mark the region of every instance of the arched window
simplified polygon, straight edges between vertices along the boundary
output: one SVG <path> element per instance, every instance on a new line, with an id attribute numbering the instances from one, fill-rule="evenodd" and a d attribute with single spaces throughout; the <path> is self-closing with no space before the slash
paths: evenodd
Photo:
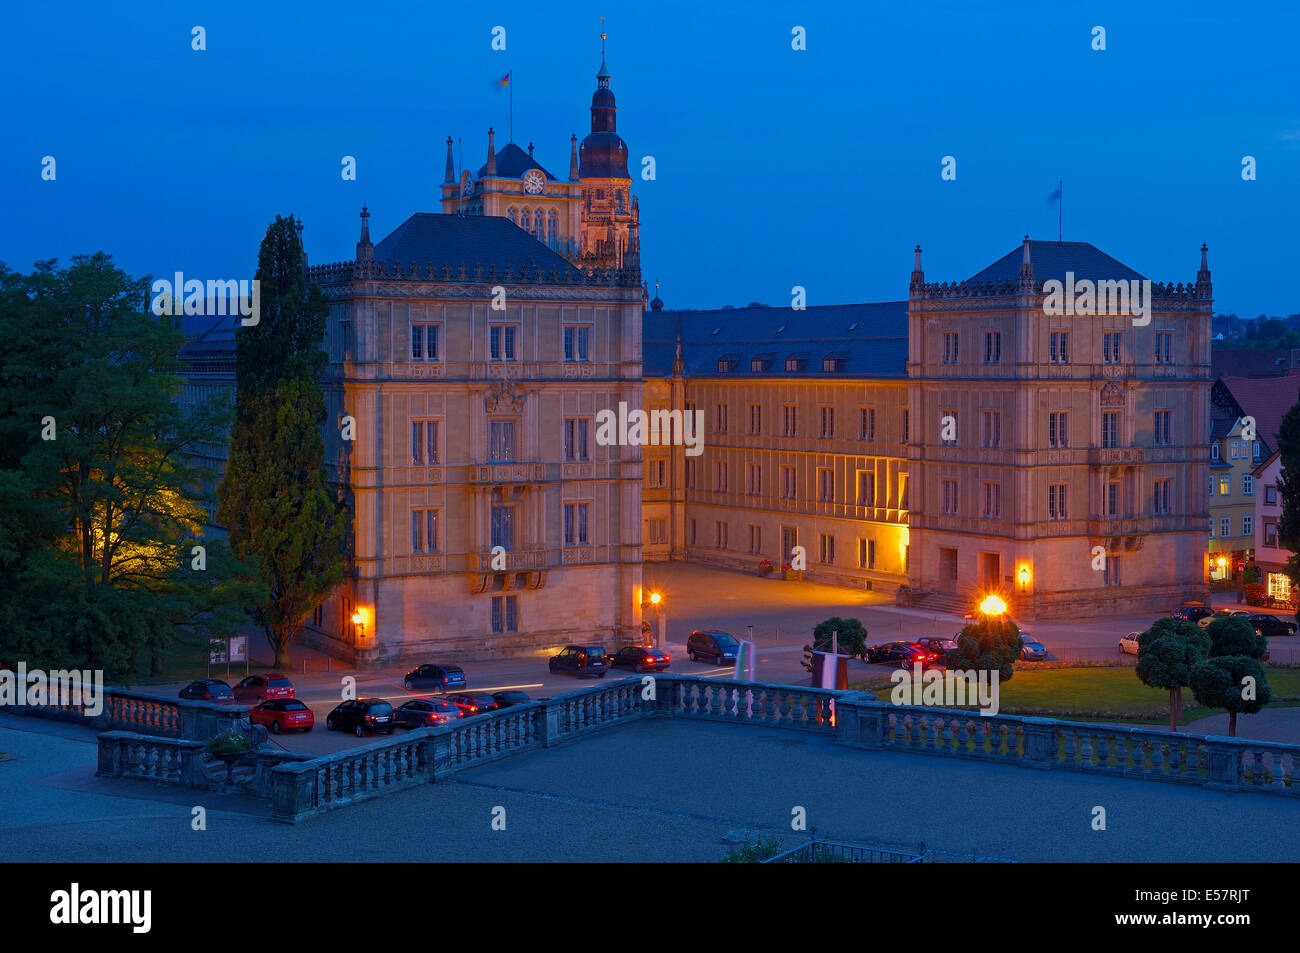
<path id="1" fill-rule="evenodd" d="M 521 215 L 520 226 L 524 231 L 531 231 L 531 212 L 529 208 L 524 208 Z"/>
<path id="2" fill-rule="evenodd" d="M 554 210 L 550 210 L 548 217 L 548 243 L 553 245 L 557 241 L 558 231 L 558 213 Z"/>
<path id="3" fill-rule="evenodd" d="M 517 211 L 514 207 L 510 207 L 508 211 L 508 219 L 513 223 L 517 223 Z"/>

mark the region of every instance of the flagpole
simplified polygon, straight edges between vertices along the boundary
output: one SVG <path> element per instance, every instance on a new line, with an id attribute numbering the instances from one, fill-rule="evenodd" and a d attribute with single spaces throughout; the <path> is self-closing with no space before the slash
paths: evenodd
<path id="1" fill-rule="evenodd" d="M 509 141 L 513 143 L 513 69 L 508 72 L 508 81 L 510 101 L 510 111 L 509 124 L 510 132 Z"/>
<path id="2" fill-rule="evenodd" d="M 1063 180 L 1058 180 L 1058 191 L 1060 195 L 1058 206 L 1058 243 L 1063 243 Z"/>

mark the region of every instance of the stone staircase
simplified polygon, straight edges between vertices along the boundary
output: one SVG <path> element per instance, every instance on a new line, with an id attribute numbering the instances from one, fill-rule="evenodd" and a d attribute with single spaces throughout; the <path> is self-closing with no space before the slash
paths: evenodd
<path id="1" fill-rule="evenodd" d="M 941 612 L 964 618 L 971 612 L 971 602 L 969 598 L 960 594 L 937 592 L 932 592 L 920 598 L 914 603 L 914 607 L 934 612 Z"/>

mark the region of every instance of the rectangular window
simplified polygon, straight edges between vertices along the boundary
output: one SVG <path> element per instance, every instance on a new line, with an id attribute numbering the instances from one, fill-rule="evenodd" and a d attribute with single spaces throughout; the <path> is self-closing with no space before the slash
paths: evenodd
<path id="1" fill-rule="evenodd" d="M 819 534 L 820 563 L 829 565 L 834 563 L 835 559 L 835 539 L 833 535 L 825 534 Z"/>
<path id="2" fill-rule="evenodd" d="M 499 421 L 495 420 L 490 422 L 490 462 L 511 462 L 515 460 L 515 430 L 513 421 Z"/>
<path id="3" fill-rule="evenodd" d="M 953 479 L 942 479 L 941 484 L 941 512 L 946 515 L 955 515 L 958 511 L 958 488 L 957 481 Z"/>
<path id="4" fill-rule="evenodd" d="M 1048 440 L 1049 448 L 1062 449 L 1069 447 L 1068 423 L 1069 413 L 1064 411 L 1049 412 L 1048 419 Z"/>
<path id="5" fill-rule="evenodd" d="M 1050 331 L 1050 348 L 1049 359 L 1050 363 L 1063 364 L 1069 363 L 1069 331 Z"/>
<path id="6" fill-rule="evenodd" d="M 1248 514 L 1242 516 L 1242 536 L 1253 536 L 1253 516 Z"/>
<path id="7" fill-rule="evenodd" d="M 585 545 L 589 543 L 588 529 L 589 503 L 565 503 L 564 512 L 564 537 L 566 546 Z M 657 521 L 651 521 L 653 535 L 655 531 L 652 526 Z"/>
<path id="8" fill-rule="evenodd" d="M 1265 488 L 1265 503 L 1271 505 L 1277 505 L 1277 490 L 1275 485 L 1267 485 Z"/>
<path id="9" fill-rule="evenodd" d="M 666 484 L 666 465 L 667 461 L 663 459 L 654 459 L 644 461 L 647 473 L 647 484 L 649 488 L 663 488 Z"/>
<path id="10" fill-rule="evenodd" d="M 685 489 L 692 490 L 696 489 L 697 485 L 697 471 L 696 462 L 693 458 L 684 460 L 684 475 Z"/>
<path id="11" fill-rule="evenodd" d="M 494 634 L 517 632 L 518 596 L 495 596 L 492 600 L 492 630 Z"/>
<path id="12" fill-rule="evenodd" d="M 1231 476 L 1227 474 L 1219 476 L 1218 480 L 1219 486 L 1219 495 L 1231 495 Z"/>
<path id="13" fill-rule="evenodd" d="M 564 448 L 564 460 L 569 461 L 589 461 L 588 430 L 588 418 L 566 418 L 564 422 L 563 440 Z"/>
<path id="14" fill-rule="evenodd" d="M 817 472 L 819 492 L 819 501 L 824 502 L 834 502 L 834 480 L 833 470 L 826 468 L 819 468 Z"/>
<path id="15" fill-rule="evenodd" d="M 1106 488 L 1105 507 L 1105 515 L 1110 518 L 1116 518 L 1119 514 L 1120 486 L 1119 482 L 1112 482 L 1107 484 Z"/>
<path id="16" fill-rule="evenodd" d="M 984 338 L 985 345 L 984 352 L 984 363 L 989 364 L 993 364 L 1000 363 L 1001 347 L 1001 333 L 996 331 L 984 331 Z"/>
<path id="17" fill-rule="evenodd" d="M 692 546 L 696 545 L 697 536 L 696 529 L 696 521 L 693 517 L 687 520 L 687 541 L 688 545 Z"/>
<path id="18" fill-rule="evenodd" d="M 1227 537 L 1231 535 L 1231 517 L 1222 517 L 1220 520 L 1220 537 Z"/>
<path id="19" fill-rule="evenodd" d="M 747 465 L 747 489 L 750 496 L 759 496 L 761 492 L 761 465 L 751 463 Z"/>
<path id="20" fill-rule="evenodd" d="M 715 524 L 715 548 L 725 551 L 728 547 L 728 524 L 722 521 L 717 521 Z"/>
<path id="21" fill-rule="evenodd" d="M 514 361 L 516 357 L 515 349 L 516 325 L 491 325 L 490 330 L 490 359 L 494 361 Z"/>
<path id="22" fill-rule="evenodd" d="M 1120 557 L 1111 554 L 1107 554 L 1104 563 L 1104 579 L 1105 585 L 1112 587 L 1116 587 L 1121 585 L 1120 576 Z"/>
<path id="23" fill-rule="evenodd" d="M 873 441 L 876 439 L 875 426 L 876 416 L 874 407 L 864 407 L 860 409 L 859 434 L 859 439 L 865 441 Z"/>
<path id="24" fill-rule="evenodd" d="M 717 492 L 723 492 L 727 491 L 728 485 L 728 464 L 724 461 L 715 461 L 714 478 L 714 484 L 713 489 Z"/>
<path id="25" fill-rule="evenodd" d="M 875 474 L 871 471 L 858 471 L 858 506 L 875 507 Z"/>
<path id="26" fill-rule="evenodd" d="M 1173 364 L 1172 353 L 1173 332 L 1162 331 L 1154 333 L 1154 363 L 1159 364 Z"/>
<path id="27" fill-rule="evenodd" d="M 907 473 L 899 473 L 899 507 L 902 509 L 908 509 L 908 489 L 909 481 Z"/>
<path id="28" fill-rule="evenodd" d="M 819 407 L 820 415 L 820 437 L 823 439 L 829 439 L 834 437 L 834 407 L 826 406 Z"/>
<path id="29" fill-rule="evenodd" d="M 1242 478 L 1242 494 L 1248 496 L 1253 496 L 1254 490 L 1254 478 L 1252 474 L 1244 474 Z"/>
<path id="30" fill-rule="evenodd" d="M 1000 519 L 1000 484 L 987 482 L 983 485 L 983 518 L 988 519 Z"/>
<path id="31" fill-rule="evenodd" d="M 1170 497 L 1172 480 L 1164 479 L 1153 482 L 1153 515 L 1170 515 Z"/>
<path id="32" fill-rule="evenodd" d="M 956 332 L 944 332 L 943 337 L 943 363 L 948 364 L 954 364 L 959 362 L 959 334 Z"/>
<path id="33" fill-rule="evenodd" d="M 728 405 L 725 403 L 715 403 L 714 407 L 715 411 L 715 433 L 724 434 L 728 432 Z"/>
<path id="34" fill-rule="evenodd" d="M 1121 332 L 1103 332 L 1103 364 L 1116 364 L 1121 363 Z"/>
<path id="35" fill-rule="evenodd" d="M 514 513 L 514 507 L 498 505 L 491 507 L 490 517 L 491 521 L 490 531 L 491 535 L 491 545 L 495 547 L 499 546 L 508 551 L 512 551 L 514 547 L 513 533 Z"/>
<path id="36" fill-rule="evenodd" d="M 788 562 L 792 559 L 794 547 L 798 545 L 798 532 L 797 527 L 789 527 L 783 526 L 781 529 L 781 538 L 782 542 L 781 557 L 783 562 Z"/>
<path id="37" fill-rule="evenodd" d="M 1172 410 L 1156 410 L 1154 417 L 1154 444 L 1158 446 L 1168 446 L 1172 444 Z"/>
<path id="38" fill-rule="evenodd" d="M 797 414 L 795 405 L 786 404 L 782 406 L 783 436 L 788 437 L 792 437 L 796 435 Z"/>
<path id="39" fill-rule="evenodd" d="M 910 423 L 909 408 L 904 407 L 901 412 L 902 416 L 901 423 L 901 441 L 905 444 L 909 442 L 910 438 Z"/>
<path id="40" fill-rule="evenodd" d="M 760 435 L 762 431 L 762 408 L 760 404 L 749 404 L 749 435 Z"/>
<path id="41" fill-rule="evenodd" d="M 411 324 L 411 361 L 436 361 L 438 357 L 438 324 Z"/>
<path id="42" fill-rule="evenodd" d="M 1059 484 L 1049 484 L 1048 489 L 1048 520 L 1068 520 L 1068 484 L 1061 483 Z"/>
<path id="43" fill-rule="evenodd" d="M 796 471 L 794 466 L 781 466 L 781 496 L 785 499 L 794 499 L 796 495 Z"/>
<path id="44" fill-rule="evenodd" d="M 758 554 L 762 552 L 761 539 L 761 527 L 752 524 L 748 526 L 749 536 L 749 553 L 754 554 Z"/>
<path id="45" fill-rule="evenodd" d="M 590 328 L 583 326 L 566 326 L 563 333 L 564 347 L 564 358 L 566 362 L 588 362 L 588 348 Z"/>
<path id="46" fill-rule="evenodd" d="M 1276 524 L 1265 524 L 1264 530 L 1265 546 L 1276 548 L 1278 544 L 1277 535 L 1277 528 Z"/>
<path id="47" fill-rule="evenodd" d="M 1105 411 L 1102 416 L 1102 448 L 1116 448 L 1120 446 L 1120 413 L 1116 411 Z"/>
<path id="48" fill-rule="evenodd" d="M 1219 445 L 1215 443 L 1211 445 L 1211 459 L 1216 461 L 1220 458 L 1220 454 Z"/>
<path id="49" fill-rule="evenodd" d="M 958 441 L 957 418 L 957 412 L 955 408 L 940 410 L 941 417 L 940 424 L 941 430 L 940 434 L 942 446 L 956 446 Z"/>
<path id="50" fill-rule="evenodd" d="M 1257 439 L 1251 442 L 1253 450 L 1252 455 L 1252 459 L 1257 462 L 1261 459 L 1261 444 Z"/>
<path id="51" fill-rule="evenodd" d="M 996 411 L 986 410 L 982 412 L 982 447 L 987 448 L 998 448 L 1000 444 L 1000 413 Z"/>

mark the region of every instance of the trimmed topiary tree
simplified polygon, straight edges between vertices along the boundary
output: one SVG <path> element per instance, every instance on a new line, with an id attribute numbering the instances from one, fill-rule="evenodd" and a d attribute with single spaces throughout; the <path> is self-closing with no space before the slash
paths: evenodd
<path id="1" fill-rule="evenodd" d="M 963 628 L 957 639 L 958 649 L 948 652 L 945 664 L 951 669 L 997 672 L 1000 682 L 1011 681 L 1014 663 L 1020 656 L 1023 646 L 1018 627 L 1007 615 L 996 616 L 986 616 Z"/>
<path id="2" fill-rule="evenodd" d="M 1182 713 L 1182 687 L 1190 687 L 1192 673 L 1196 665 L 1203 663 L 1209 654 L 1211 639 L 1208 633 L 1195 624 L 1184 620 L 1165 617 L 1157 620 L 1139 636 L 1137 676 L 1144 685 L 1168 690 L 1170 699 L 1170 730 L 1175 732 Z"/>
<path id="3" fill-rule="evenodd" d="M 838 644 L 841 652 L 852 657 L 864 658 L 866 653 L 867 631 L 860 620 L 832 617 L 818 624 L 814 629 L 813 635 L 814 639 L 813 646 L 817 652 L 830 652 L 832 645 L 832 632 L 838 632 Z"/>
<path id="4" fill-rule="evenodd" d="M 1262 659 L 1267 652 L 1268 645 L 1266 637 L 1257 634 L 1252 623 L 1243 615 L 1227 615 L 1215 619 L 1205 628 L 1211 643 L 1208 653 L 1209 657 L 1242 656 L 1254 659 Z"/>
<path id="5" fill-rule="evenodd" d="M 1191 687 L 1198 702 L 1205 707 L 1225 709 L 1229 715 L 1229 737 L 1235 737 L 1237 713 L 1255 714 L 1271 700 L 1271 691 L 1260 663 L 1254 658 L 1243 656 L 1215 656 L 1195 666 L 1191 676 Z"/>

